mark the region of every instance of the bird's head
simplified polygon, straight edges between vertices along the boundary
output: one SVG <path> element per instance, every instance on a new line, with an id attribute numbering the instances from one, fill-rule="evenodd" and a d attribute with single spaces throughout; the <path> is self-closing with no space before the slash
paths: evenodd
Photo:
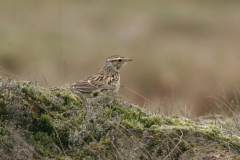
<path id="1" fill-rule="evenodd" d="M 106 62 L 106 66 L 111 68 L 118 72 L 120 71 L 121 67 L 122 67 L 128 62 L 134 60 L 129 58 L 124 58 L 123 56 L 115 55 L 110 57 L 109 57 Z"/>

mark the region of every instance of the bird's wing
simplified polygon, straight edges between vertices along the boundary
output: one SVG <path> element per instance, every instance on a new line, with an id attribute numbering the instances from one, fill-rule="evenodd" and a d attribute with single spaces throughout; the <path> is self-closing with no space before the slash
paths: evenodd
<path id="1" fill-rule="evenodd" d="M 88 80 L 85 80 L 81 81 L 74 83 L 69 87 L 74 88 L 79 91 L 85 93 L 91 93 L 96 90 L 101 90 L 99 91 L 106 90 L 113 90 L 114 88 L 114 87 L 103 83 L 98 81 Z"/>
<path id="2" fill-rule="evenodd" d="M 88 93 L 92 93 L 95 89 L 96 91 L 96 87 L 95 87 L 91 85 L 86 81 L 78 81 L 80 82 L 73 83 L 70 87 L 75 89 L 81 92 Z"/>

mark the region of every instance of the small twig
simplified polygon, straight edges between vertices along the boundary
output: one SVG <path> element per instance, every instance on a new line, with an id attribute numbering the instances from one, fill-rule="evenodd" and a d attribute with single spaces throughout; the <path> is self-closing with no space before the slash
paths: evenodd
<path id="1" fill-rule="evenodd" d="M 176 145 L 170 152 L 163 160 L 166 160 L 170 155 L 177 147 L 182 141 L 183 134 L 182 130 L 180 130 L 182 134 L 180 137 L 180 139 L 178 143 Z"/>
<path id="2" fill-rule="evenodd" d="M 121 159 L 125 159 L 121 156 L 121 154 L 116 147 L 112 141 L 111 142 L 112 146 L 115 148 L 119 155 Z M 116 158 L 117 158 L 117 157 L 116 156 Z"/>
<path id="3" fill-rule="evenodd" d="M 20 137 L 22 136 L 20 136 L 12 130 L 12 128 L 8 126 L 4 126 L 6 127 L 6 131 L 7 130 L 16 137 L 17 137 L 20 142 L 24 145 L 28 147 L 28 149 L 34 152 L 37 156 L 42 158 L 42 156 L 30 145 L 24 140 Z"/>
<path id="4" fill-rule="evenodd" d="M 121 131 L 117 126 L 112 126 L 114 127 L 123 135 L 131 142 L 132 142 L 130 138 Z M 140 151 L 144 154 L 145 154 L 151 158 L 152 159 L 154 159 L 150 156 L 152 155 L 143 147 L 143 151 L 144 149 L 146 153 L 144 153 L 140 148 Z M 143 143 L 139 141 L 131 131 L 128 131 L 139 144 L 143 145 Z M 120 127 L 122 126 L 120 125 L 119 125 Z"/>
<path id="5" fill-rule="evenodd" d="M 48 86 L 46 87 L 49 87 L 48 83 L 44 75 L 42 74 L 43 77 L 46 85 Z"/>
<path id="6" fill-rule="evenodd" d="M 127 89 L 132 92 L 145 99 L 146 101 L 146 99 L 153 104 L 158 106 L 158 104 L 152 101 L 146 97 L 142 95 L 131 89 L 127 87 L 123 86 L 122 87 Z"/>
<path id="7" fill-rule="evenodd" d="M 66 154 L 61 141 L 57 131 L 55 127 L 54 126 L 53 124 L 52 127 L 53 127 L 56 134 L 58 138 L 59 142 L 60 143 L 65 156 L 66 156 Z M 42 107 L 40 108 L 44 110 L 48 113 L 48 114 L 55 118 L 54 115 L 49 112 L 46 108 Z M 32 108 L 34 107 L 30 104 L 32 103 L 29 103 L 31 107 Z"/>
<path id="8" fill-rule="evenodd" d="M 0 69 L 3 69 L 1 70 L 0 71 L 11 76 L 17 77 L 20 78 L 19 76 L 15 75 L 1 66 L 0 65 Z"/>
<path id="9" fill-rule="evenodd" d="M 54 126 L 54 125 L 51 126 L 54 128 L 55 132 L 56 133 L 60 143 L 65 156 L 66 156 L 66 154 L 61 141 L 57 131 L 55 127 Z"/>
<path id="10" fill-rule="evenodd" d="M 220 102 L 225 106 L 234 114 L 234 111 L 225 103 L 221 100 L 215 97 L 211 96 L 207 96 L 203 98 L 211 98 L 216 100 Z"/>

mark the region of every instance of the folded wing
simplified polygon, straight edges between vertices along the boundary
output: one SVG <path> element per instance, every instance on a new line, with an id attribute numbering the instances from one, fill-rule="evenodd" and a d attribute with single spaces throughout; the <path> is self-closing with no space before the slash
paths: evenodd
<path id="1" fill-rule="evenodd" d="M 103 83 L 98 81 L 84 80 L 82 81 L 80 81 L 72 84 L 70 87 L 75 89 L 83 93 L 91 93 L 96 90 L 98 91 L 109 90 L 114 90 L 114 87 Z"/>

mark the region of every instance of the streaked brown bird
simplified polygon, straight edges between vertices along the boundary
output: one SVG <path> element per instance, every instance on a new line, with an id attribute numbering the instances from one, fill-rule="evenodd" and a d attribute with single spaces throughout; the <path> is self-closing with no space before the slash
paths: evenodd
<path id="1" fill-rule="evenodd" d="M 81 94 L 88 98 L 91 97 L 92 92 L 94 91 L 101 92 L 105 91 L 109 92 L 117 93 L 119 89 L 120 85 L 120 69 L 128 62 L 134 60 L 129 58 L 123 58 L 125 57 L 119 55 L 115 55 L 108 58 L 104 67 L 97 73 L 87 77 L 84 79 L 72 84 L 70 87 L 77 90 L 77 91 L 81 92 Z"/>

